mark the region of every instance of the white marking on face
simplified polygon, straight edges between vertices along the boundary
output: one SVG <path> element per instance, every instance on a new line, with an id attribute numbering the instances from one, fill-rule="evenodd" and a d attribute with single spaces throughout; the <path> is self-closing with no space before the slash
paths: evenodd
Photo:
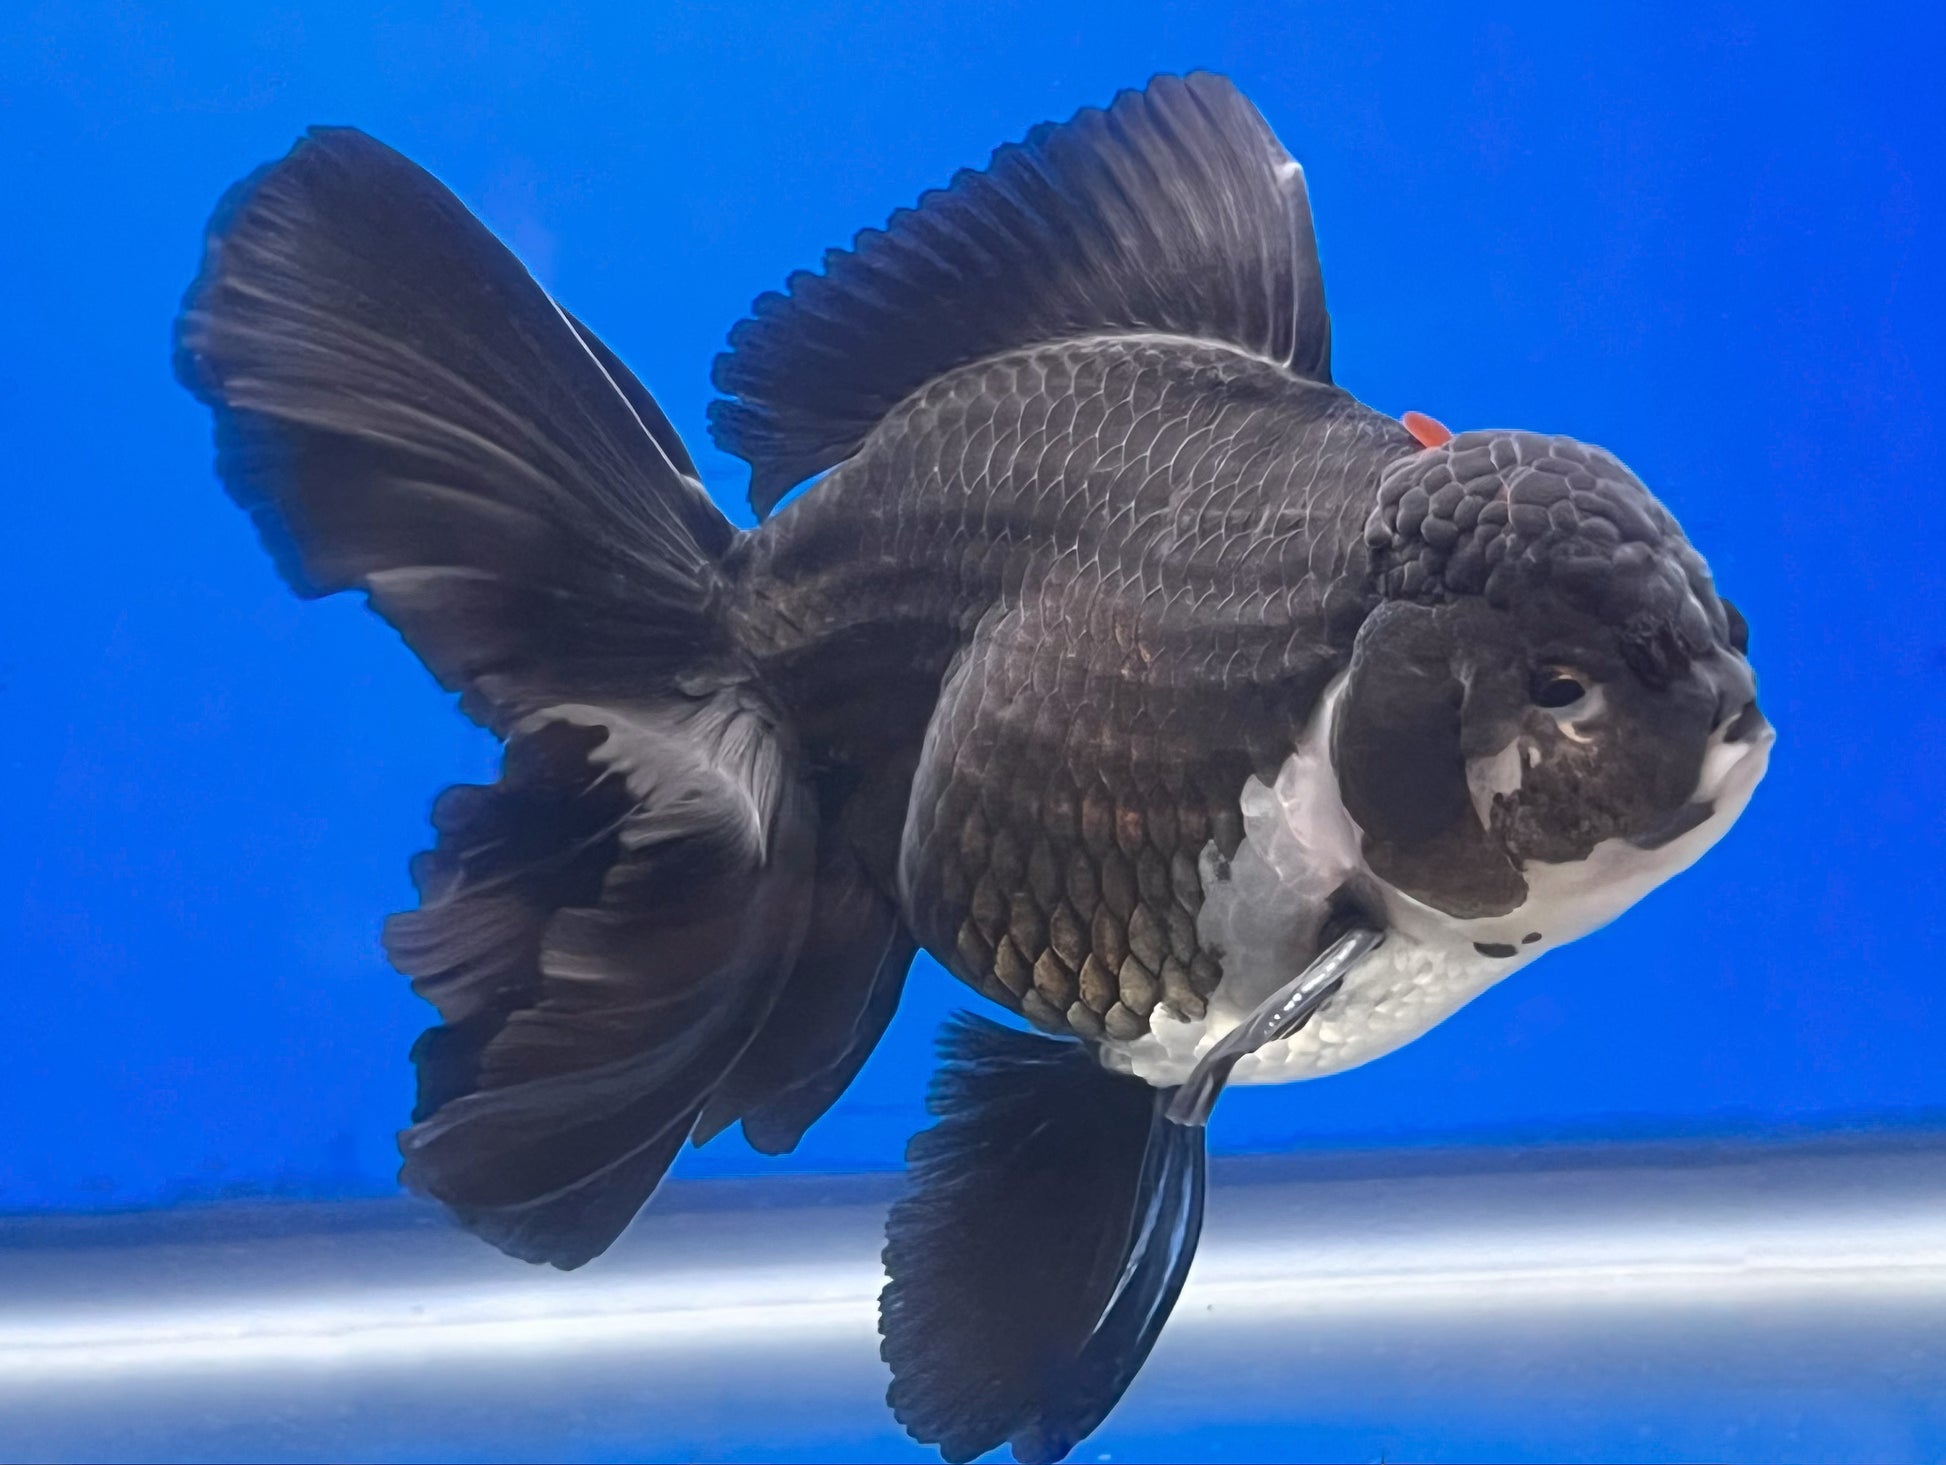
<path id="1" fill-rule="evenodd" d="M 1243 794 L 1244 840 L 1226 873 L 1212 846 L 1203 859 L 1205 902 L 1197 922 L 1199 941 L 1222 954 L 1224 975 L 1202 1019 L 1187 1022 L 1157 1008 L 1149 1035 L 1102 1044 L 1104 1064 L 1162 1086 L 1183 1082 L 1200 1056 L 1310 960 L 1332 894 L 1349 879 L 1360 875 L 1381 890 L 1391 931 L 1387 942 L 1349 974 L 1343 988 L 1300 1032 L 1243 1058 L 1229 1081 L 1239 1084 L 1284 1082 L 1342 1071 L 1380 1056 L 1419 1036 L 1532 959 L 1609 923 L 1654 888 L 1699 860 L 1734 824 L 1766 771 L 1774 734 L 1769 730 L 1732 744 L 1721 727 L 1710 739 L 1693 801 L 1714 804 L 1710 818 L 1654 851 L 1617 839 L 1602 842 L 1583 860 L 1560 864 L 1530 862 L 1523 868 L 1529 899 L 1507 915 L 1473 919 L 1454 917 L 1377 880 L 1362 860 L 1362 836 L 1343 805 L 1330 757 L 1331 729 L 1345 684 L 1342 676 L 1322 698 L 1316 715 L 1272 788 L 1251 777 Z M 1512 954 L 1487 955 L 1482 946 Z"/>
<path id="2" fill-rule="evenodd" d="M 1494 797 L 1499 794 L 1511 795 L 1520 788 L 1523 776 L 1521 750 L 1524 739 L 1516 737 L 1497 753 L 1489 757 L 1468 760 L 1467 767 L 1468 788 L 1476 815 L 1483 829 L 1491 830 L 1491 814 Z"/>

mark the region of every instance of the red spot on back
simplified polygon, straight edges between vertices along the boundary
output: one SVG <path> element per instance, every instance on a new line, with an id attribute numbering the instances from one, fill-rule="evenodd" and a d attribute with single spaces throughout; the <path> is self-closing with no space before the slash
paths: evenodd
<path id="1" fill-rule="evenodd" d="M 1454 435 L 1447 427 L 1431 417 L 1416 411 L 1407 411 L 1402 415 L 1401 422 L 1411 436 L 1425 448 L 1439 447 L 1450 441 Z"/>

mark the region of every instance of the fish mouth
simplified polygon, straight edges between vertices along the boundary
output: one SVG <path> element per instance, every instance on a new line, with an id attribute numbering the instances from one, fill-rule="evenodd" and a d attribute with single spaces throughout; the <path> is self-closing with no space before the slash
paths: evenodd
<path id="1" fill-rule="evenodd" d="M 1628 844 L 1647 852 L 1661 849 L 1711 821 L 1727 809 L 1733 820 L 1766 770 L 1769 751 L 1777 735 L 1753 699 L 1718 726 L 1706 748 L 1697 786 L 1690 800 L 1647 829 L 1627 837 Z"/>
<path id="2" fill-rule="evenodd" d="M 1755 700 L 1750 700 L 1722 729 L 1723 742 L 1732 744 L 1746 742 L 1773 741 L 1775 737 L 1774 729 L 1759 709 Z"/>
<path id="3" fill-rule="evenodd" d="M 1770 750 L 1776 739 L 1775 729 L 1751 699 L 1716 729 L 1707 746 L 1697 790 L 1692 797 L 1696 802 L 1715 798 L 1743 772 L 1748 773 L 1751 762 L 1756 764 L 1756 777 L 1760 778 Z"/>

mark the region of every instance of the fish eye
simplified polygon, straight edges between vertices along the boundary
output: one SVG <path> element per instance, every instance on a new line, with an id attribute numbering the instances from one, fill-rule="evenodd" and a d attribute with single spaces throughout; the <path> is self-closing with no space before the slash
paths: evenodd
<path id="1" fill-rule="evenodd" d="M 1557 668 L 1546 668 L 1536 673 L 1531 684 L 1530 695 L 1535 705 L 1550 710 L 1559 710 L 1570 706 L 1582 699 L 1588 693 L 1585 683 L 1574 674 Z"/>

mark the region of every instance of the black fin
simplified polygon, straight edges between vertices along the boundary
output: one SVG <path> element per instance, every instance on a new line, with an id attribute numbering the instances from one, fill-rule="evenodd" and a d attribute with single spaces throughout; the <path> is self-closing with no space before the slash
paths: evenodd
<path id="1" fill-rule="evenodd" d="M 561 306 L 562 312 L 585 346 L 633 408 L 642 423 L 678 473 L 694 485 L 696 493 L 707 495 L 701 484 L 700 474 L 679 434 L 658 403 L 629 368 L 578 318 Z"/>
<path id="2" fill-rule="evenodd" d="M 762 1029 L 709 1099 L 694 1137 L 699 1145 L 740 1119 L 751 1147 L 767 1154 L 788 1153 L 848 1086 L 878 1043 L 897 1006 L 916 946 L 891 901 L 870 884 L 847 849 L 828 848 L 812 902 L 810 925 L 795 965 Z"/>
<path id="3" fill-rule="evenodd" d="M 997 151 L 984 171 L 962 171 L 949 186 L 825 257 L 822 273 L 799 272 L 788 280 L 788 293 L 760 297 L 715 364 L 714 383 L 727 399 L 711 405 L 711 430 L 719 446 L 752 465 L 750 502 L 761 517 L 794 485 L 851 455 L 889 409 L 943 372 L 1001 352 L 1084 335 L 1160 332 L 1224 342 L 1328 382 L 1329 329 L 1304 177 L 1253 106 L 1223 77 L 1158 77 L 1143 91 L 1124 92 L 1106 110 L 1088 109 Z"/>
<path id="4" fill-rule="evenodd" d="M 307 597 L 360 587 L 471 714 L 504 735 L 521 715 L 554 702 L 635 696 L 721 652 L 718 561 L 736 533 L 701 490 L 688 457 L 642 387 L 553 303 L 515 258 L 435 178 L 354 129 L 315 129 L 286 156 L 233 187 L 209 224 L 204 262 L 177 323 L 177 376 L 216 416 L 219 473 L 294 587 Z"/>
<path id="5" fill-rule="evenodd" d="M 645 1200 L 692 1129 L 704 1103 L 762 1024 L 805 931 L 813 881 L 815 814 L 789 768 L 790 751 L 749 693 L 734 689 L 662 712 L 565 707 L 524 722 L 510 741 L 499 784 L 449 790 L 434 810 L 440 844 L 414 865 L 423 903 L 387 924 L 388 953 L 446 1020 L 415 1046 L 421 1093 L 414 1126 L 401 1137 L 404 1183 L 447 1204 L 464 1224 L 513 1255 L 572 1268 L 605 1250 Z"/>
<path id="6" fill-rule="evenodd" d="M 1078 1043 L 1020 1033 L 962 1014 L 941 1033 L 942 1064 L 928 1102 L 940 1123 L 915 1137 L 908 1150 L 910 1187 L 889 1213 L 884 1260 L 889 1279 L 881 1298 L 882 1355 L 893 1371 L 890 1406 L 915 1440 L 937 1445 L 946 1461 L 965 1461 L 1009 1441 L 1017 1461 L 1059 1461 L 1108 1415 L 1150 1352 L 1187 1276 L 1202 1223 L 1205 1170 L 1204 1132 L 1162 1117 L 1170 1093 L 1107 1071 Z"/>
<path id="7" fill-rule="evenodd" d="M 422 906 L 388 925 L 388 950 L 444 1020 L 414 1047 L 421 1088 L 413 1127 L 401 1137 L 405 1183 L 446 1203 L 465 1224 L 517 1256 L 574 1267 L 606 1248 L 649 1195 L 718 1084 L 759 1029 L 792 965 L 809 916 L 818 813 L 798 773 L 796 739 L 745 667 L 722 616 L 722 557 L 736 533 L 701 491 L 691 459 L 648 392 L 606 348 L 561 310 L 447 190 L 406 159 L 353 130 L 325 129 L 233 189 L 211 223 L 204 265 L 178 322 L 178 376 L 216 415 L 219 471 L 300 594 L 361 589 L 465 707 L 508 741 L 501 779 L 491 787 L 451 789 L 435 807 L 438 846 L 414 865 Z"/>

